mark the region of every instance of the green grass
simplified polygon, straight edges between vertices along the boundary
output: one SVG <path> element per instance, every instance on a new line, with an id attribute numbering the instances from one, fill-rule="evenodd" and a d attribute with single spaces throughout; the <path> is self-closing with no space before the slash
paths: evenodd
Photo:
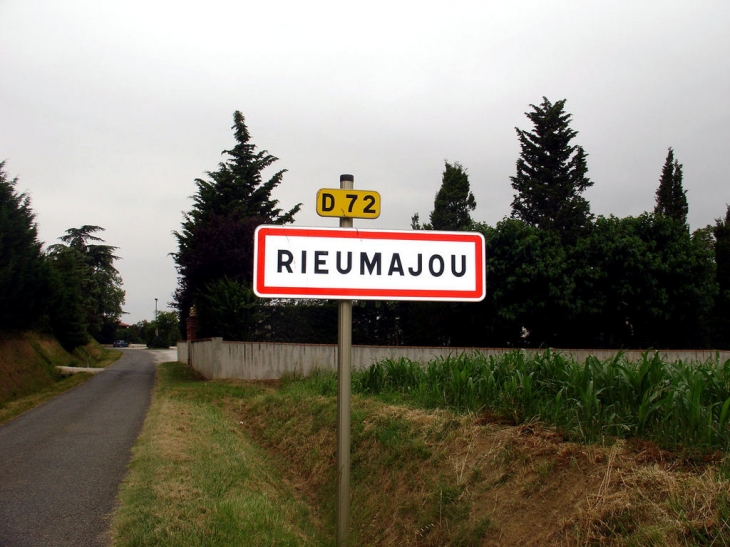
<path id="1" fill-rule="evenodd" d="M 114 545 L 121 546 L 291 546 L 322 545 L 315 525 L 306 505 L 292 495 L 266 453 L 249 441 L 239 426 L 216 402 L 226 398 L 241 398 L 259 391 L 254 387 L 238 387 L 223 383 L 200 383 L 186 366 L 176 363 L 159 365 L 154 398 L 141 435 L 135 448 L 129 474 L 122 487 L 120 495 L 121 505 L 114 521 Z"/>
<path id="2" fill-rule="evenodd" d="M 550 533 L 566 538 L 565 545 L 728 545 L 730 534 L 727 481 L 722 475 L 723 464 L 708 463 L 685 466 L 671 454 L 662 455 L 648 442 L 637 449 L 627 442 L 587 447 L 568 441 L 536 420 L 516 427 L 496 425 L 441 401 L 454 388 L 430 389 L 426 383 L 412 381 L 418 375 L 448 378 L 479 395 L 478 366 L 459 361 L 464 367 L 473 366 L 465 378 L 461 370 L 446 370 L 440 360 L 432 371 L 405 362 L 391 367 L 406 378 L 407 389 L 371 370 L 355 379 L 352 403 L 352 445 L 350 546 L 478 546 L 491 540 L 506 545 L 542 545 Z M 160 364 L 153 401 L 122 489 L 113 525 L 114 546 L 334 545 L 336 481 L 336 375 L 320 371 L 307 378 L 290 376 L 280 382 L 203 381 L 184 364 Z M 596 411 L 606 392 L 601 375 L 614 378 L 625 373 L 590 363 L 563 370 L 564 378 L 574 373 L 583 384 L 582 400 Z M 535 409 L 540 409 L 541 376 L 537 370 L 524 368 L 513 384 L 505 386 L 512 401 L 523 401 L 525 390 L 533 393 Z M 391 386 L 385 395 L 361 393 L 373 382 Z M 565 400 L 575 404 L 582 392 L 564 389 Z M 563 362 L 542 363 L 557 373 Z M 667 467 L 646 458 L 654 453 Z M 382 397 L 399 400 L 402 404 L 383 403 Z M 443 408 L 417 408 L 438 403 Z"/>

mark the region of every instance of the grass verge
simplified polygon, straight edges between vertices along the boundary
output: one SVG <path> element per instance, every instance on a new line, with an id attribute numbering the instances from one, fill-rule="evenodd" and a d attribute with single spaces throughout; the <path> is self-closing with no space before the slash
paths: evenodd
<path id="1" fill-rule="evenodd" d="M 158 365 L 157 382 L 153 398 L 142 432 L 134 449 L 129 474 L 121 487 L 119 508 L 113 523 L 113 541 L 115 546 L 240 546 L 251 545 L 302 546 L 327 545 L 321 539 L 313 516 L 306 505 L 291 494 L 268 454 L 249 440 L 237 423 L 220 406 L 220 401 L 257 394 L 259 389 L 254 386 L 233 387 L 224 383 L 201 382 L 186 366 L 178 363 Z"/>
<path id="2" fill-rule="evenodd" d="M 683 453 L 666 451 L 648 440 L 615 440 L 605 445 L 576 443 L 537 421 L 506 425 L 485 420 L 484 416 L 444 409 L 432 410 L 385 402 L 369 395 L 352 396 L 351 546 L 563 546 L 730 545 L 730 466 L 722 454 L 707 461 L 687 460 Z M 153 405 L 136 449 L 114 524 L 115 546 L 171 545 L 333 545 L 335 524 L 335 459 L 336 397 L 331 375 L 326 373 L 269 384 L 231 381 L 202 381 L 183 364 L 161 364 Z"/>

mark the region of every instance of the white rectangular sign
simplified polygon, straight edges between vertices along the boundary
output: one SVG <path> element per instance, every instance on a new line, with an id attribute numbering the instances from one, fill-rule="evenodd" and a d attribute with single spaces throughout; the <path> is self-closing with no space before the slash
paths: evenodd
<path id="1" fill-rule="evenodd" d="M 480 233 L 462 232 L 362 230 L 351 228 L 310 228 L 264 225 L 256 229 L 254 256 L 254 291 L 260 297 L 449 301 L 480 301 L 486 296 L 485 240 Z"/>

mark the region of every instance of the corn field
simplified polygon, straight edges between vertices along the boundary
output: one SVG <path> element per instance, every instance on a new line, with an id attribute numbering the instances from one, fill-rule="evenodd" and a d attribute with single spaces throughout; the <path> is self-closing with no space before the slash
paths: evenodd
<path id="1" fill-rule="evenodd" d="M 656 352 L 645 352 L 640 361 L 630 362 L 620 353 L 605 362 L 591 356 L 582 364 L 546 349 L 543 353 L 533 354 L 517 351 L 502 355 L 464 354 L 436 359 L 425 365 L 406 359 L 380 361 L 353 374 L 353 392 L 388 397 L 430 408 L 448 408 L 461 412 L 482 413 L 517 424 L 533 420 L 552 425 L 572 439 L 594 443 L 604 437 L 642 437 L 670 449 L 707 450 L 728 450 L 730 446 L 730 360 L 723 362 L 718 358 L 704 363 L 664 362 Z"/>

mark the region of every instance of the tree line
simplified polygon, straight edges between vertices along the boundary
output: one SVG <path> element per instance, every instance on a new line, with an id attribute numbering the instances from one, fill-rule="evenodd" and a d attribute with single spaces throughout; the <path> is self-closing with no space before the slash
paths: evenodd
<path id="1" fill-rule="evenodd" d="M 96 234 L 105 230 L 101 227 L 89 225 L 69 229 L 59 238 L 60 242 L 45 249 L 38 239 L 37 227 L 29 196 L 17 190 L 18 178 L 10 179 L 5 171 L 5 162 L 0 162 L 0 331 L 34 329 L 54 335 L 66 350 L 70 351 L 89 342 L 91 337 L 101 342 L 111 342 L 120 319 L 125 296 L 120 275 L 113 263 L 120 258 L 115 255 L 116 247 L 108 245 Z"/>
<path id="2" fill-rule="evenodd" d="M 471 219 L 476 203 L 464 165 L 446 162 L 429 221 L 422 224 L 418 212 L 410 219 L 413 230 L 480 231 L 486 238 L 488 296 L 480 303 L 358 301 L 353 308 L 353 341 L 357 344 L 431 345 L 492 347 L 727 348 L 730 340 L 730 209 L 714 224 L 691 232 L 687 223 L 688 205 L 681 166 L 670 147 L 659 178 L 654 209 L 635 217 L 595 216 L 582 193 L 594 184 L 588 177 L 587 153 L 578 143 L 564 99 L 554 103 L 545 98 L 525 114 L 533 126 L 529 129 L 516 128 L 521 150 L 511 182 L 514 192 L 511 215 L 492 225 Z M 217 336 L 237 340 L 331 343 L 336 341 L 337 303 L 314 300 L 261 300 L 253 294 L 253 232 L 259 224 L 285 224 L 293 222 L 301 204 L 284 211 L 270 194 L 282 181 L 285 170 L 279 170 L 265 180 L 262 173 L 279 159 L 253 145 L 243 114 L 234 112 L 234 147 L 222 153 L 228 157 L 204 179 L 197 179 L 192 209 L 184 215 L 181 231 L 175 232 L 179 249 L 172 254 L 180 277 L 173 304 L 178 311 L 182 329 L 191 315 L 196 317 L 198 337 Z"/>
<path id="3" fill-rule="evenodd" d="M 542 346 L 628 348 L 666 347 L 728 348 L 730 338 L 730 210 L 713 225 L 690 232 L 687 221 L 688 207 L 681 166 L 670 147 L 659 177 L 654 210 L 635 217 L 594 216 L 583 194 L 594 182 L 588 178 L 587 153 L 578 143 L 564 99 L 553 103 L 546 98 L 525 114 L 533 126 L 529 129 L 516 129 L 521 150 L 511 182 L 514 192 L 511 215 L 491 226 L 470 217 L 477 206 L 464 165 L 446 162 L 429 221 L 422 224 L 417 212 L 410 221 L 414 230 L 471 230 L 481 232 L 486 238 L 488 293 L 485 301 L 473 303 L 358 301 L 353 309 L 353 341 L 360 344 L 538 347 Z M 336 342 L 337 307 L 335 302 L 312 300 L 260 300 L 253 294 L 253 232 L 259 224 L 291 224 L 301 204 L 284 211 L 270 193 L 283 181 L 284 169 L 264 180 L 262 172 L 279 160 L 264 150 L 256 150 L 241 112 L 234 112 L 234 148 L 222 152 L 228 157 L 205 179 L 197 179 L 192 209 L 185 213 L 174 258 L 180 280 L 173 299 L 183 326 L 190 315 L 195 314 L 199 336 L 220 336 L 232 340 L 260 340 L 294 342 Z"/>
<path id="4" fill-rule="evenodd" d="M 681 166 L 670 147 L 659 177 L 654 210 L 635 217 L 594 216 L 583 192 L 594 184 L 588 177 L 587 153 L 573 141 L 577 135 L 563 100 L 552 103 L 546 98 L 525 114 L 532 123 L 530 130 L 516 128 L 521 150 L 511 182 L 514 192 L 511 215 L 491 226 L 471 219 L 476 206 L 467 171 L 460 163 L 446 163 L 428 223 L 421 224 L 418 212 L 410 219 L 413 230 L 479 231 L 485 235 L 487 250 L 488 297 L 481 303 L 393 302 L 356 301 L 353 312 L 354 343 L 464 346 L 645 348 L 649 347 L 728 348 L 730 337 L 730 210 L 713 225 L 690 232 L 687 217 L 689 210 Z M 264 181 L 261 172 L 279 159 L 265 151 L 256 151 L 241 112 L 234 112 L 235 147 L 223 152 L 229 157 L 204 179 L 197 179 L 192 211 L 185 213 L 181 231 L 175 233 L 179 250 L 173 254 L 180 279 L 173 299 L 183 324 L 191 312 L 197 316 L 198 336 L 222 336 L 227 339 L 299 342 L 336 342 L 336 304 L 314 300 L 260 300 L 253 293 L 253 233 L 258 225 L 292 223 L 301 203 L 284 212 L 270 194 L 283 180 L 284 169 Z"/>

